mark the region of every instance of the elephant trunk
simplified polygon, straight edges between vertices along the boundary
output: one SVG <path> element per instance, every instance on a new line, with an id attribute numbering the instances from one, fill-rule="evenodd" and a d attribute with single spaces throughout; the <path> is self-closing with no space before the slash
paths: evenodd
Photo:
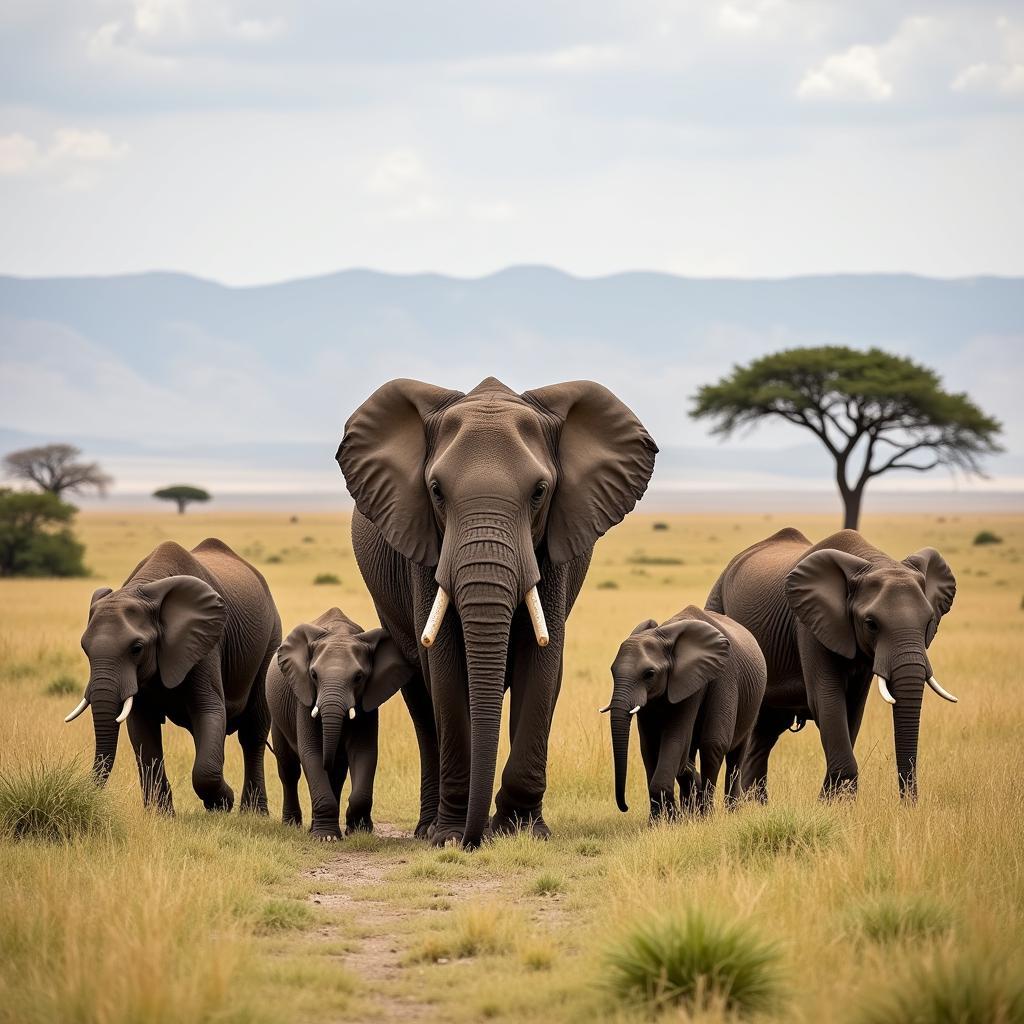
<path id="1" fill-rule="evenodd" d="M 323 767 L 326 772 L 331 774 L 334 770 L 344 722 L 348 712 L 342 702 L 336 699 L 320 700 L 318 706 L 322 732 L 322 747 Z"/>
<path id="2" fill-rule="evenodd" d="M 911 803 L 917 798 L 917 763 L 920 719 L 924 686 L 931 673 L 922 636 L 916 634 L 892 645 L 888 659 L 887 674 L 890 692 L 895 701 L 892 708 L 896 761 L 900 796 Z"/>
<path id="3" fill-rule="evenodd" d="M 467 664 L 470 723 L 470 780 L 463 843 L 468 849 L 479 845 L 488 822 L 492 800 L 511 622 L 522 593 L 515 531 L 512 523 L 492 513 L 467 516 L 460 525 L 457 545 L 452 555 L 454 589 L 452 594 L 462 622 Z"/>
<path id="4" fill-rule="evenodd" d="M 130 672 L 117 665 L 98 667 L 94 664 L 86 691 L 86 697 L 92 710 L 95 744 L 93 775 L 99 786 L 105 786 L 113 767 L 119 739 L 120 725 L 131 709 L 132 701 L 138 689 L 133 666 Z"/>
<path id="5" fill-rule="evenodd" d="M 627 709 L 613 705 L 610 712 L 610 722 L 614 764 L 615 797 L 619 811 L 628 812 L 628 807 L 625 798 L 630 731 L 632 718 Z"/>

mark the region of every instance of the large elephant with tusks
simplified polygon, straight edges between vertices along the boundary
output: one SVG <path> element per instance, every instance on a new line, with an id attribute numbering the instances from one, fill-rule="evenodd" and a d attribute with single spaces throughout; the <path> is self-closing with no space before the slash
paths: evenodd
<path id="1" fill-rule="evenodd" d="M 352 525 L 354 551 L 382 622 L 411 662 L 418 665 L 430 694 L 436 724 L 440 764 L 439 802 L 430 837 L 437 846 L 456 840 L 471 849 L 479 844 L 489 825 L 504 690 L 511 690 L 510 723 L 511 745 L 489 826 L 494 834 L 527 827 L 541 837 L 550 834 L 543 816 L 549 731 L 561 681 L 565 622 L 582 585 L 596 540 L 633 508 L 650 482 L 657 446 L 635 415 L 605 387 L 589 381 L 566 382 L 519 394 L 489 377 L 467 394 L 408 379 L 390 381 L 369 397 L 348 420 L 337 458 L 356 506 Z"/>

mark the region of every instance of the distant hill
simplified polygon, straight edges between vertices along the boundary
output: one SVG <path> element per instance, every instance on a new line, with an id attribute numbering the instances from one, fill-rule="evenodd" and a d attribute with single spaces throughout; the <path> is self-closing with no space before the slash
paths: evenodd
<path id="1" fill-rule="evenodd" d="M 180 475 L 216 490 L 332 490 L 341 482 L 332 459 L 347 414 L 375 387 L 393 376 L 414 376 L 465 390 L 490 373 L 519 390 L 577 376 L 601 380 L 637 410 L 663 448 L 655 487 L 780 487 L 826 480 L 830 463 L 803 435 L 781 426 L 722 447 L 686 416 L 689 394 L 736 363 L 783 346 L 830 343 L 881 346 L 927 362 L 1006 423 L 1009 454 L 991 462 L 999 487 L 1024 487 L 1024 415 L 1017 393 L 1024 363 L 1024 280 L 986 277 L 946 281 L 903 275 L 842 275 L 776 280 L 701 280 L 638 272 L 584 280 L 544 267 L 515 267 L 481 279 L 392 275 L 360 270 L 265 286 L 234 288 L 178 274 L 160 273 L 104 278 L 23 279 L 0 276 L 0 439 L 6 451 L 24 437 L 73 439 L 106 462 L 123 488 L 140 490 Z M 922 486 L 922 477 L 886 477 L 884 485 Z"/>

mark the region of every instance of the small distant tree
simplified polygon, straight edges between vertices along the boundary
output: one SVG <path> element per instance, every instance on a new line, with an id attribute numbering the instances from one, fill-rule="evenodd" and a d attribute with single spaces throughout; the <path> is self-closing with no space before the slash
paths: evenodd
<path id="1" fill-rule="evenodd" d="M 82 450 L 70 444 L 52 444 L 10 452 L 4 459 L 4 471 L 9 477 L 30 481 L 42 490 L 62 497 L 64 492 L 77 493 L 93 490 L 104 496 L 108 488 L 113 482 L 112 477 L 102 471 L 98 463 L 78 461 Z"/>
<path id="2" fill-rule="evenodd" d="M 937 373 L 926 367 L 875 348 L 864 351 L 837 346 L 785 350 L 737 367 L 719 382 L 699 388 L 690 415 L 714 421 L 713 432 L 726 438 L 740 428 L 775 416 L 810 431 L 821 441 L 836 463 L 836 479 L 844 507 L 844 527 L 857 529 L 863 495 L 869 481 L 889 471 L 901 469 L 924 473 L 939 466 L 981 475 L 980 457 L 1003 451 L 996 439 L 1002 424 L 982 412 L 965 394 L 944 391 Z"/>
<path id="3" fill-rule="evenodd" d="M 211 495 L 204 489 L 189 485 L 173 485 L 154 492 L 153 497 L 163 500 L 173 501 L 177 503 L 179 514 L 184 514 L 187 505 L 193 502 L 205 502 L 211 500 Z"/>
<path id="4" fill-rule="evenodd" d="M 75 514 L 75 508 L 51 493 L 39 493 L 0 488 L 0 576 L 82 576 L 88 573 L 83 563 L 84 547 L 74 537 L 69 527 Z"/>

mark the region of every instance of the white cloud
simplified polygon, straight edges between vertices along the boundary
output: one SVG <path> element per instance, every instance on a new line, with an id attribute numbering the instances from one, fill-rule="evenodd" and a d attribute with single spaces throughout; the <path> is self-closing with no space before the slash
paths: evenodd
<path id="1" fill-rule="evenodd" d="M 951 84 L 952 91 L 988 95 L 1000 95 L 1005 96 L 1024 95 L 1024 64 L 993 64 L 985 62 L 979 62 L 965 68 L 957 74 Z"/>
<path id="2" fill-rule="evenodd" d="M 58 130 L 48 154 L 50 160 L 66 160 L 90 162 L 101 162 L 119 159 L 127 153 L 129 147 L 123 143 L 116 143 L 107 133 L 100 131 L 86 131 L 74 129 Z"/>
<path id="3" fill-rule="evenodd" d="M 853 45 L 843 53 L 830 55 L 819 65 L 805 74 L 798 85 L 797 96 L 802 99 L 868 100 L 877 102 L 889 100 L 893 93 L 893 87 L 883 74 L 878 49 L 865 45 Z"/>
<path id="4" fill-rule="evenodd" d="M 0 175 L 18 175 L 29 171 L 38 158 L 38 146 L 35 140 L 18 133 L 0 136 Z"/>

